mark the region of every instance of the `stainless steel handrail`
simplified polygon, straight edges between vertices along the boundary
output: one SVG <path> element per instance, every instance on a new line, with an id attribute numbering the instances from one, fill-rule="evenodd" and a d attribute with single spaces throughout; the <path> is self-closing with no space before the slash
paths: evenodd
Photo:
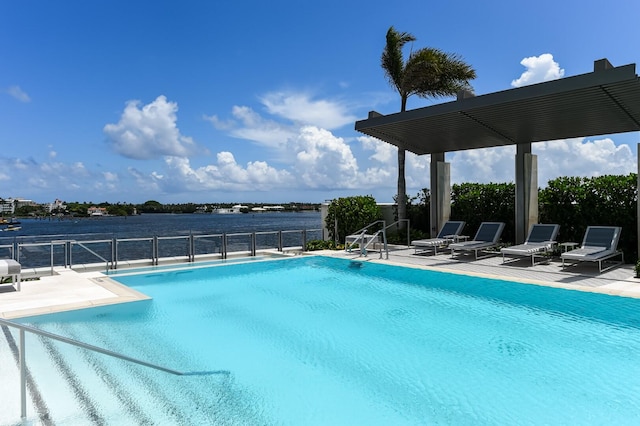
<path id="1" fill-rule="evenodd" d="M 370 244 L 375 243 L 378 235 L 382 233 L 383 239 L 383 247 L 386 254 L 386 259 L 390 258 L 389 257 L 389 253 L 386 235 L 386 229 L 388 228 L 385 220 L 378 220 L 368 225 L 354 233 L 353 235 L 357 235 L 356 239 L 350 243 L 345 242 L 345 251 L 351 251 L 351 248 L 358 242 L 360 250 L 360 256 L 366 256 L 366 249 Z M 371 237 L 368 242 L 366 241 L 367 231 L 372 227 L 381 223 L 383 228 L 374 233 Z M 382 249 L 380 252 L 380 258 L 382 258 Z"/>
<path id="2" fill-rule="evenodd" d="M 85 246 L 84 243 L 99 243 L 112 242 L 112 240 L 97 241 L 81 242 L 73 240 L 70 240 L 69 243 L 71 244 L 75 244 L 81 247 L 90 253 L 102 260 L 106 265 L 105 267 L 107 272 L 109 269 L 109 263 L 110 261 L 106 259 L 91 249 Z M 73 266 L 72 265 L 72 260 L 70 256 L 70 258 L 69 267 Z"/>
<path id="3" fill-rule="evenodd" d="M 109 350 L 52 333 L 31 326 L 20 324 L 0 318 L 0 325 L 17 328 L 20 333 L 19 349 L 20 379 L 21 411 L 21 417 L 26 419 L 26 368 L 25 331 L 95 352 L 153 369 L 174 375 L 181 376 L 206 375 L 223 374 L 231 374 L 227 370 L 184 372 L 165 367 Z"/>

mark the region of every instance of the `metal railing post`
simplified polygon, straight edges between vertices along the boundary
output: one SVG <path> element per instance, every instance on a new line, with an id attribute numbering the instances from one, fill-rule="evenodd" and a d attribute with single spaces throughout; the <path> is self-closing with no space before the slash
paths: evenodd
<path id="1" fill-rule="evenodd" d="M 307 239 L 307 231 L 303 229 L 302 232 L 302 250 L 303 252 L 306 251 Z"/>
<path id="2" fill-rule="evenodd" d="M 257 233 L 253 232 L 251 234 L 251 243 L 250 254 L 251 256 L 255 256 L 256 254 L 256 234 Z"/>
<path id="3" fill-rule="evenodd" d="M 151 262 L 152 260 L 152 265 L 157 266 L 159 263 L 158 237 L 154 236 L 152 240 L 152 257 Z"/>
<path id="4" fill-rule="evenodd" d="M 51 264 L 50 265 L 51 271 L 51 275 L 54 275 L 54 245 L 53 241 L 51 241 L 50 252 L 50 260 Z"/>
<path id="5" fill-rule="evenodd" d="M 117 246 L 117 238 L 113 237 L 111 241 L 111 269 L 117 269 L 117 261 L 118 257 Z"/>
<path id="6" fill-rule="evenodd" d="M 224 233 L 222 235 L 222 244 L 221 249 L 222 259 L 226 259 L 227 257 L 227 235 L 228 234 Z"/>
<path id="7" fill-rule="evenodd" d="M 278 233 L 278 251 L 281 252 L 283 251 L 283 237 L 281 229 Z"/>
<path id="8" fill-rule="evenodd" d="M 190 233 L 189 238 L 189 242 L 190 258 L 190 262 L 194 262 L 195 260 L 195 242 L 194 237 L 192 233 Z"/>
<path id="9" fill-rule="evenodd" d="M 25 333 L 24 329 L 19 329 L 19 354 L 20 376 L 20 393 L 21 415 L 21 419 L 26 419 L 27 414 L 26 413 L 27 404 L 26 393 L 26 365 L 25 361 L 26 357 L 25 352 Z"/>
<path id="10" fill-rule="evenodd" d="M 66 240 L 64 245 L 65 249 L 65 270 L 67 267 L 67 262 L 70 269 L 72 266 L 72 242 L 68 240 Z"/>

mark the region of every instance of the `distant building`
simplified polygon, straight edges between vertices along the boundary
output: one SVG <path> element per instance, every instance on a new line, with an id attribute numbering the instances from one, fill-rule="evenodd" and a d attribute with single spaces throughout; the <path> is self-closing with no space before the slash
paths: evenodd
<path id="1" fill-rule="evenodd" d="M 16 204 L 14 199 L 10 198 L 8 199 L 0 199 L 0 215 L 13 215 L 15 212 Z"/>
<path id="2" fill-rule="evenodd" d="M 103 207 L 99 207 L 93 206 L 88 208 L 87 212 L 89 216 L 104 216 L 108 215 L 107 210 L 107 209 Z"/>
<path id="3" fill-rule="evenodd" d="M 67 209 L 66 203 L 65 205 L 63 201 L 56 199 L 53 203 L 48 204 L 48 210 L 50 213 L 54 211 L 63 211 Z"/>

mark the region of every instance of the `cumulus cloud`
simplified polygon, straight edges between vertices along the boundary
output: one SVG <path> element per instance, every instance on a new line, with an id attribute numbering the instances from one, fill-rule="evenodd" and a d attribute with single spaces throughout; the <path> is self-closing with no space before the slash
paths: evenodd
<path id="1" fill-rule="evenodd" d="M 363 136 L 356 138 L 362 145 L 365 150 L 375 152 L 369 156 L 369 159 L 385 164 L 391 164 L 393 161 L 397 161 L 397 148 L 389 143 L 383 142 L 378 139 L 368 136 Z"/>
<path id="2" fill-rule="evenodd" d="M 295 180 L 287 170 L 278 170 L 262 161 L 248 162 L 245 167 L 237 163 L 232 153 L 228 152 L 219 152 L 217 156 L 217 163 L 195 168 L 191 164 L 188 158 L 165 156 L 166 174 L 157 179 L 158 183 L 167 189 L 176 188 L 187 188 L 192 191 L 215 190 L 256 191 L 264 191 L 276 188 L 285 188 L 294 186 Z"/>
<path id="3" fill-rule="evenodd" d="M 637 172 L 637 160 L 629 145 L 624 144 L 616 145 L 612 139 L 608 138 L 591 140 L 583 138 L 575 138 L 564 140 L 545 142 L 533 144 L 533 153 L 538 155 L 538 166 L 539 182 L 543 187 L 550 180 L 562 176 L 580 176 L 591 177 L 612 174 L 619 175 Z"/>
<path id="4" fill-rule="evenodd" d="M 637 160 L 629 145 L 624 144 L 616 145 L 612 139 L 608 138 L 592 140 L 581 138 L 536 143 L 532 144 L 532 152 L 538 156 L 538 184 L 542 187 L 546 186 L 548 181 L 561 176 L 574 176 L 591 177 L 609 174 L 621 175 L 637 172 Z M 446 160 L 451 163 L 452 183 L 475 182 L 487 183 L 492 182 L 515 182 L 515 147 L 509 146 L 456 152 L 450 155 Z"/>
<path id="5" fill-rule="evenodd" d="M 11 86 L 7 89 L 7 93 L 14 98 L 21 102 L 25 103 L 29 103 L 31 100 L 30 96 L 25 92 L 18 86 L 14 85 L 15 86 Z"/>
<path id="6" fill-rule="evenodd" d="M 554 61 L 553 56 L 548 53 L 538 56 L 523 58 L 520 64 L 527 68 L 518 79 L 511 81 L 511 87 L 518 87 L 563 78 L 565 70 L 561 69 L 558 63 Z"/>
<path id="7" fill-rule="evenodd" d="M 176 102 L 168 102 L 165 96 L 158 96 L 154 101 L 141 107 L 139 101 L 128 101 L 118 123 L 105 125 L 103 131 L 107 136 L 110 144 L 116 152 L 126 157 L 134 159 L 152 159 L 167 155 L 178 156 L 191 156 L 197 152 L 197 146 L 191 138 L 181 134 L 177 126 L 177 115 L 178 107 Z"/>
<path id="8" fill-rule="evenodd" d="M 300 129 L 300 133 L 293 139 L 289 143 L 288 149 L 295 154 L 294 167 L 303 184 L 311 188 L 320 188 L 333 187 L 338 181 L 347 186 L 356 178 L 358 169 L 357 162 L 351 150 L 342 138 L 336 137 L 326 130 L 313 126 L 306 126 Z"/>
<path id="9" fill-rule="evenodd" d="M 505 147 L 478 149 L 463 151 L 459 151 L 452 154 L 446 160 L 451 163 L 451 175 L 452 183 L 477 182 L 483 183 L 494 182 L 513 182 L 515 175 L 515 155 L 516 151 L 514 146 L 507 146 Z"/>
<path id="10" fill-rule="evenodd" d="M 310 95 L 305 93 L 281 92 L 272 92 L 262 96 L 261 101 L 266 108 L 268 113 L 304 125 L 309 125 L 331 130 L 353 123 L 357 118 L 348 111 L 348 106 L 340 102 L 321 99 L 312 99 Z"/>
<path id="11" fill-rule="evenodd" d="M 301 92 L 271 92 L 259 97 L 260 101 L 266 112 L 271 118 L 266 118 L 248 106 L 233 106 L 231 119 L 222 119 L 218 115 L 204 116 L 205 120 L 210 121 L 216 129 L 226 132 L 233 137 L 252 141 L 266 147 L 278 150 L 283 150 L 287 148 L 287 141 L 296 137 L 300 128 L 310 126 L 331 130 L 353 123 L 357 117 L 348 112 L 348 107 L 343 102 L 321 99 L 313 99 L 311 95 Z"/>

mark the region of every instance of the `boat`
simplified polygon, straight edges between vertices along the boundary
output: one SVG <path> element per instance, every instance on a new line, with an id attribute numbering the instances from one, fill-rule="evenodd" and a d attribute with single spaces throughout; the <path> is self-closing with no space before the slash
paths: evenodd
<path id="1" fill-rule="evenodd" d="M 237 204 L 230 208 L 223 208 L 219 207 L 215 208 L 212 210 L 212 214 L 238 214 L 243 213 L 243 210 L 247 212 L 248 207 L 243 205 L 242 205 Z"/>
<path id="2" fill-rule="evenodd" d="M 11 224 L 10 223 L 7 227 L 2 229 L 2 231 L 16 231 L 21 230 L 21 226 L 15 223 Z"/>
<path id="3" fill-rule="evenodd" d="M 10 220 L 8 220 L 4 218 L 0 218 L 0 225 L 19 225 L 21 221 L 17 221 L 15 218 L 11 218 Z"/>

